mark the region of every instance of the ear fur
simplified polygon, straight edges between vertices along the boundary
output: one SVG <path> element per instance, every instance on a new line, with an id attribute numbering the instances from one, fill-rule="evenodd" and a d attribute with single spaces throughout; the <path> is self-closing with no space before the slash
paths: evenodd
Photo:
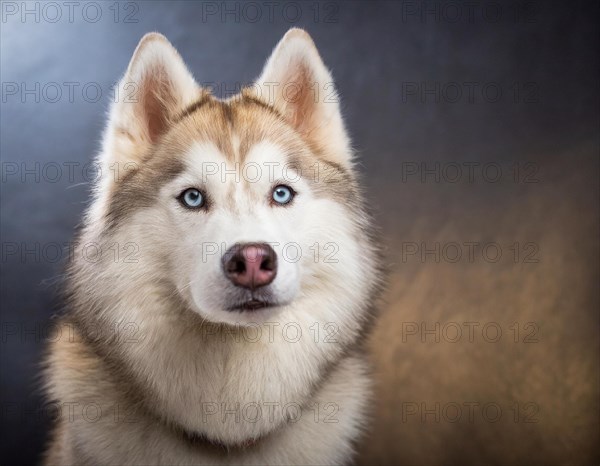
<path id="1" fill-rule="evenodd" d="M 188 70 L 179 54 L 171 44 L 163 35 L 156 33 L 149 33 L 142 38 L 134 53 L 124 76 L 119 83 L 117 97 L 111 108 L 108 125 L 105 135 L 103 151 L 106 162 L 124 165 L 128 163 L 138 164 L 151 145 L 155 143 L 167 129 L 171 120 L 185 107 L 200 97 L 201 90 Z"/>
<path id="2" fill-rule="evenodd" d="M 255 88 L 262 98 L 279 110 L 287 121 L 311 143 L 335 163 L 348 163 L 351 157 L 350 144 L 341 115 L 338 96 L 330 73 L 325 66 L 310 35 L 302 29 L 292 28 L 284 36 L 277 45 L 267 61 Z"/>

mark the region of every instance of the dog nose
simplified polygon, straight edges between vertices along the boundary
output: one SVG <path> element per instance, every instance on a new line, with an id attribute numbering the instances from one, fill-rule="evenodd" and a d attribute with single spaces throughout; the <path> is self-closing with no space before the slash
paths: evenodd
<path id="1" fill-rule="evenodd" d="M 234 285 L 254 290 L 267 285 L 271 283 L 275 277 L 277 270 L 277 257 L 275 252 L 272 247 L 265 243 L 248 243 L 242 244 L 238 243 L 227 250 L 223 257 L 222 261 L 224 273 Z"/>

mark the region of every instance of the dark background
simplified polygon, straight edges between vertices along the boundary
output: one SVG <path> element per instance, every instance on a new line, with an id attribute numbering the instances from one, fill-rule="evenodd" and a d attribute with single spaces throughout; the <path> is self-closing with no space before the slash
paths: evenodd
<path id="1" fill-rule="evenodd" d="M 145 1 L 90 4 L 84 1 L 69 15 L 68 6 L 46 7 L 44 2 L 2 2 L 1 43 L 1 312 L 1 459 L 4 464 L 32 464 L 38 459 L 46 438 L 49 413 L 40 412 L 39 367 L 48 320 L 57 310 L 56 298 L 69 245 L 88 199 L 93 167 L 85 167 L 97 151 L 110 99 L 110 87 L 122 74 L 141 35 L 159 30 L 172 41 L 200 83 L 219 83 L 217 94 L 224 95 L 257 77 L 272 48 L 290 26 L 306 27 L 336 79 L 347 124 L 360 157 L 368 199 L 378 223 L 391 273 L 380 320 L 370 343 L 377 383 L 372 425 L 360 447 L 361 464 L 444 464 L 472 462 L 494 464 L 598 463 L 599 413 L 599 251 L 598 247 L 599 63 L 598 2 L 472 2 L 472 8 L 460 2 L 367 1 L 255 3 L 251 8 L 240 2 Z M 473 260 L 467 259 L 467 242 L 477 242 Z M 478 323 L 472 338 L 468 338 L 465 322 Z M 494 249 L 482 254 L 482 245 L 493 243 Z M 471 419 L 465 405 L 476 406 Z M 38 12 L 20 16 L 24 8 Z M 456 260 L 456 243 L 463 251 Z"/>

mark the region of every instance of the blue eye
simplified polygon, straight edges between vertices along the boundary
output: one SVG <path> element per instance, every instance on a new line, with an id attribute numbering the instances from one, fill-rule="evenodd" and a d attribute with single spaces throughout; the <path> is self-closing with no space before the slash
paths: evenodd
<path id="1" fill-rule="evenodd" d="M 182 192 L 179 198 L 180 202 L 186 207 L 192 209 L 196 209 L 201 207 L 204 205 L 205 201 L 203 194 L 198 190 L 194 188 L 189 188 Z"/>
<path id="2" fill-rule="evenodd" d="M 277 185 L 273 190 L 272 195 L 272 199 L 277 203 L 281 205 L 287 204 L 293 199 L 295 192 L 290 187 L 283 185 Z"/>

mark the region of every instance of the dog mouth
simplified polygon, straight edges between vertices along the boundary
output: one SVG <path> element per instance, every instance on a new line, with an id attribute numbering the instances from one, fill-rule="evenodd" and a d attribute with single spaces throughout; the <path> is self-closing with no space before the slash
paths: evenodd
<path id="1" fill-rule="evenodd" d="M 255 298 L 239 303 L 233 306 L 228 307 L 228 311 L 256 311 L 261 309 L 265 309 L 277 305 L 274 303 L 269 301 L 257 299 L 253 299 Z"/>
<path id="2" fill-rule="evenodd" d="M 224 308 L 226 311 L 242 313 L 245 312 L 258 312 L 280 306 L 287 303 L 281 301 L 272 290 L 267 287 L 252 291 L 250 291 L 235 289 L 227 296 Z"/>

